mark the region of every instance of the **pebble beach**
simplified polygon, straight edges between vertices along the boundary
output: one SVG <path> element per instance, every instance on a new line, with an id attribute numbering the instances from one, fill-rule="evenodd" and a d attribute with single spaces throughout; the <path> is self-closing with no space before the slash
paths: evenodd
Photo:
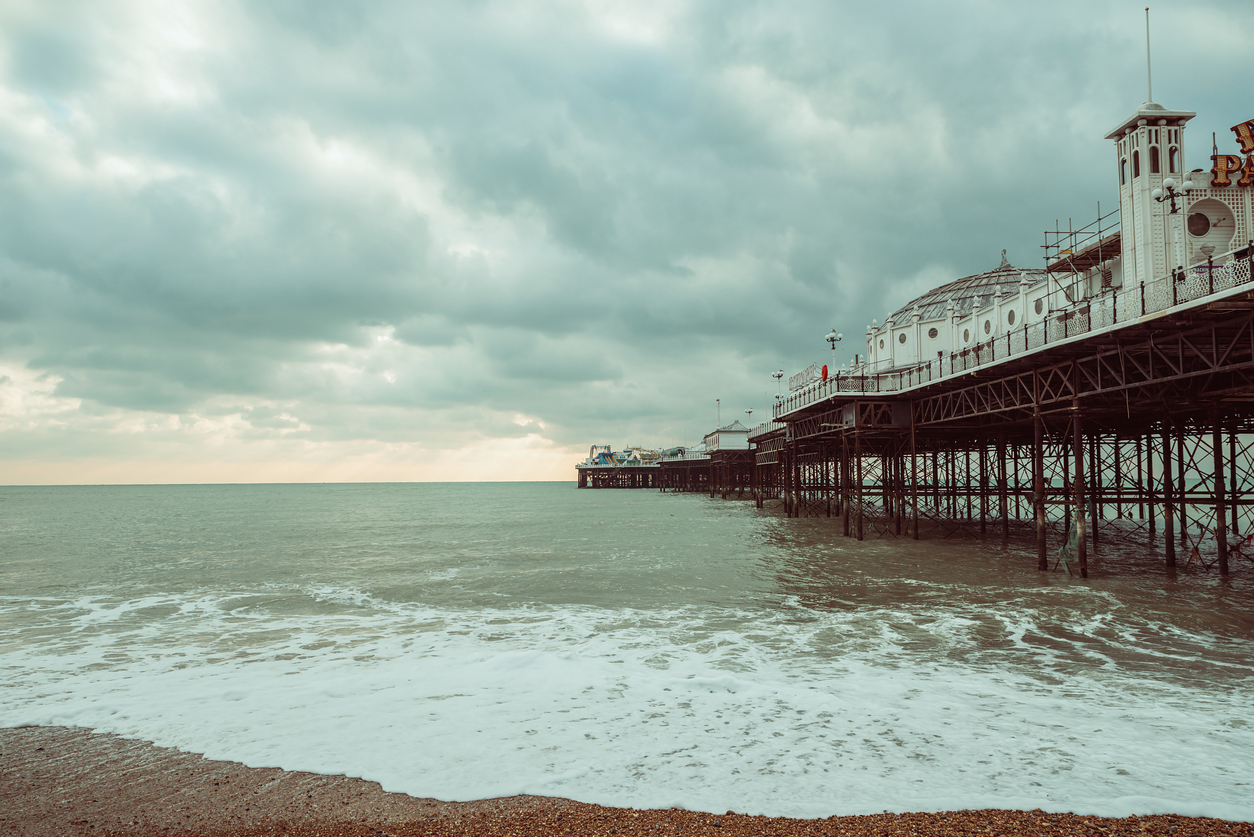
<path id="1" fill-rule="evenodd" d="M 466 802 L 446 802 L 385 792 L 377 782 L 269 768 L 253 768 L 88 730 L 62 727 L 25 727 L 0 730 L 0 836 L 42 837 L 54 835 L 204 835 L 242 837 L 273 835 L 334 837 L 427 836 L 520 837 L 524 835 L 714 835 L 777 835 L 781 837 L 955 837 L 959 835 L 1044 835 L 1048 837 L 1117 837 L 1121 835 L 1161 835 L 1165 837 L 1254 837 L 1254 823 L 1171 815 L 1155 815 L 1115 818 L 1042 811 L 973 810 L 799 819 L 679 810 L 639 810 L 607 807 L 548 797 L 522 796 Z"/>

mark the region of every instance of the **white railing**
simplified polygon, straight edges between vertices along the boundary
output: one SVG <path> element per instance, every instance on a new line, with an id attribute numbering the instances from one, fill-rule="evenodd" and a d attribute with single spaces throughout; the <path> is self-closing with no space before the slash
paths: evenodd
<path id="1" fill-rule="evenodd" d="M 767 421 L 759 424 L 750 430 L 747 437 L 751 440 L 769 435 L 775 432 L 782 431 L 785 427 L 784 423 L 776 421 Z"/>
<path id="2" fill-rule="evenodd" d="M 627 460 L 616 464 L 595 462 L 586 461 L 577 464 L 576 468 L 610 468 L 633 467 L 657 467 L 659 460 L 651 460 L 647 461 L 635 460 Z"/>
<path id="3" fill-rule="evenodd" d="M 1122 327 L 1147 315 L 1218 296 L 1250 282 L 1254 276 L 1254 246 L 1247 245 L 1249 254 L 1237 260 L 1234 250 L 1222 256 L 1223 264 L 1213 260 L 1125 290 L 1116 289 L 1061 310 L 1050 312 L 1045 320 L 1025 325 L 958 352 L 923 363 L 878 372 L 871 364 L 863 364 L 853 371 L 807 387 L 778 402 L 773 409 L 773 416 L 778 419 L 806 406 L 842 393 L 867 394 L 908 390 L 933 381 L 1006 360 L 1011 357 L 1036 352 L 1054 343 Z"/>
<path id="4" fill-rule="evenodd" d="M 672 455 L 664 455 L 660 460 L 664 462 L 673 461 L 688 461 L 707 460 L 710 458 L 708 453 L 703 451 L 686 451 L 682 454 Z"/>

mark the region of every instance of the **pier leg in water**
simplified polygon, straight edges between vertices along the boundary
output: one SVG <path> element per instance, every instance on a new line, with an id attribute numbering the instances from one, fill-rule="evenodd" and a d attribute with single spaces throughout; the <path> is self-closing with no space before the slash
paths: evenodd
<path id="1" fill-rule="evenodd" d="M 911 502 L 913 519 L 912 524 L 912 536 L 914 540 L 919 540 L 918 489 L 918 467 L 916 447 L 916 435 L 912 416 L 910 441 L 911 447 L 911 465 L 912 473 Z"/>
<path id="2" fill-rule="evenodd" d="M 946 451 L 946 492 L 949 510 L 949 517 L 952 521 L 957 519 L 956 476 L 955 452 L 952 448 Z"/>
<path id="3" fill-rule="evenodd" d="M 1090 442 L 1089 471 L 1090 477 L 1088 486 L 1092 544 L 1094 554 L 1096 554 L 1099 540 L 1098 522 L 1102 517 L 1101 504 L 1101 496 L 1102 482 L 1100 476 L 1100 456 L 1101 448 L 1100 431 L 1090 434 Z"/>
<path id="4" fill-rule="evenodd" d="M 861 434 L 859 430 L 854 430 L 854 455 L 856 470 L 856 482 L 855 486 L 856 496 L 856 539 L 862 541 L 864 537 L 863 530 L 863 471 L 861 451 Z"/>
<path id="5" fill-rule="evenodd" d="M 801 515 L 802 501 L 803 497 L 801 479 L 800 456 L 800 442 L 794 439 L 792 454 L 790 459 L 792 471 L 793 489 L 793 517 L 798 519 Z"/>
<path id="6" fill-rule="evenodd" d="M 1033 492 L 1034 513 L 1037 530 L 1038 571 L 1048 571 L 1049 567 L 1047 552 L 1047 534 L 1045 512 L 1045 499 L 1043 466 L 1044 460 L 1044 427 L 1038 404 L 1034 412 L 1034 442 L 1032 454 Z"/>
<path id="7" fill-rule="evenodd" d="M 1164 537 L 1166 551 L 1165 556 L 1166 568 L 1176 568 L 1176 554 L 1173 528 L 1174 508 L 1174 490 L 1172 474 L 1172 449 L 1169 426 L 1164 422 L 1161 436 L 1163 467 L 1163 503 Z"/>
<path id="8" fill-rule="evenodd" d="M 1007 494 L 1006 441 L 1004 432 L 999 434 L 997 450 L 998 469 L 999 512 L 1002 523 L 1002 538 L 1001 545 L 1002 549 L 1008 549 L 1009 541 L 1009 511 Z"/>
<path id="9" fill-rule="evenodd" d="M 1117 434 L 1114 439 L 1114 476 L 1116 515 L 1117 520 L 1123 518 L 1123 490 L 1122 467 L 1122 443 Z M 1138 480 L 1138 488 L 1140 484 Z"/>
<path id="10" fill-rule="evenodd" d="M 792 462 L 794 451 L 792 442 L 786 442 L 782 452 L 780 465 L 785 514 L 790 518 L 794 516 L 794 507 L 795 503 Z"/>
<path id="11" fill-rule="evenodd" d="M 881 508 L 884 516 L 884 529 L 882 534 L 887 534 L 891 528 L 894 514 L 893 501 L 893 479 L 891 455 L 886 453 L 879 456 L 880 467 Z"/>
<path id="12" fill-rule="evenodd" d="M 1212 444 L 1214 460 L 1215 528 L 1220 574 L 1226 577 L 1229 572 L 1227 542 L 1227 518 L 1225 506 L 1225 473 L 1223 457 L 1222 433 L 1218 405 L 1212 406 Z"/>
<path id="13" fill-rule="evenodd" d="M 832 504 L 833 484 L 834 480 L 833 473 L 833 458 L 831 454 L 831 446 L 824 443 L 821 447 L 821 464 L 824 486 L 824 492 L 826 500 L 826 517 L 830 518 L 832 515 Z"/>
<path id="14" fill-rule="evenodd" d="M 939 452 L 934 449 L 931 456 L 932 472 L 932 484 L 933 506 L 936 516 L 941 516 L 942 502 L 941 503 L 940 472 L 938 461 L 939 457 Z"/>
<path id="15" fill-rule="evenodd" d="M 973 484 L 972 479 L 971 452 L 969 448 L 964 452 L 964 488 L 966 500 L 966 519 L 971 522 L 974 517 L 972 492 Z"/>
<path id="16" fill-rule="evenodd" d="M 1231 512 L 1231 534 L 1235 539 L 1238 535 L 1238 516 L 1239 498 L 1238 493 L 1239 487 L 1237 473 L 1237 451 L 1236 426 L 1235 419 L 1228 429 L 1230 478 L 1229 505 Z"/>
<path id="17" fill-rule="evenodd" d="M 1021 520 L 1021 508 L 1020 504 L 1021 482 L 1021 477 L 1019 455 L 1020 444 L 1016 443 L 1011 446 L 1011 472 L 1013 475 L 1013 483 L 1014 489 L 1012 494 L 1014 510 L 1014 517 L 1016 521 Z"/>
<path id="18" fill-rule="evenodd" d="M 1146 483 L 1145 488 L 1150 540 L 1152 543 L 1156 535 L 1156 518 L 1155 505 L 1156 495 L 1153 464 L 1154 460 L 1153 455 L 1154 444 L 1152 434 L 1146 434 L 1144 441 L 1144 456 Z M 1138 460 L 1140 457 L 1140 448 L 1138 444 Z"/>
<path id="19" fill-rule="evenodd" d="M 900 536 L 902 532 L 904 513 L 903 503 L 904 495 L 904 458 L 901 453 L 899 442 L 892 456 L 894 472 L 893 488 L 895 496 L 895 534 Z"/>
<path id="20" fill-rule="evenodd" d="M 979 511 L 980 533 L 981 540 L 986 539 L 987 528 L 988 487 L 987 446 L 982 439 L 978 457 L 978 466 L 979 470 L 978 483 L 980 495 L 979 502 Z"/>
<path id="21" fill-rule="evenodd" d="M 1074 493 L 1075 523 L 1077 534 L 1077 555 L 1081 578 L 1087 578 L 1087 543 L 1084 530 L 1084 513 L 1085 509 L 1084 484 L 1085 479 L 1083 457 L 1084 450 L 1080 404 L 1078 399 L 1072 399 L 1072 430 L 1075 464 Z"/>
<path id="22" fill-rule="evenodd" d="M 1184 428 L 1177 428 L 1176 436 L 1177 462 L 1177 488 L 1176 492 L 1177 506 L 1177 520 L 1179 525 L 1180 545 L 1187 548 L 1188 540 L 1187 491 L 1185 477 L 1186 470 L 1184 453 L 1185 443 L 1185 435 Z"/>
<path id="23" fill-rule="evenodd" d="M 841 432 L 841 486 L 843 533 L 846 538 L 850 536 L 851 473 L 847 433 Z"/>

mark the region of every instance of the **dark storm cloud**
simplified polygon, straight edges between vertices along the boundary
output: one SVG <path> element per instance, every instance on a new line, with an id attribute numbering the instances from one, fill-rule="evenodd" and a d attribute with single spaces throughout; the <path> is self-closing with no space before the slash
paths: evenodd
<path id="1" fill-rule="evenodd" d="M 68 428 L 91 436 L 129 411 L 237 420 L 260 437 L 432 441 L 445 432 L 480 439 L 544 429 L 547 437 L 575 447 L 620 431 L 638 441 L 705 430 L 713 398 L 763 411 L 778 367 L 790 372 L 827 356 L 822 335 L 836 326 L 853 355 L 866 325 L 932 284 L 994 267 L 1004 247 L 1016 265 L 1037 265 L 1042 230 L 1073 215 L 1083 224 L 1116 200 L 1106 132 L 1145 98 L 1141 8 L 1064 2 L 1040 8 L 978 3 L 691 3 L 626 6 L 590 2 L 154 4 L 120 2 L 17 4 L 0 15 L 0 360 L 46 382 Z M 1166 11 L 1156 30 L 1184 41 L 1160 52 L 1156 99 L 1201 113 L 1188 154 L 1196 167 L 1211 132 L 1241 119 L 1212 79 L 1237 76 L 1251 28 L 1234 1 Z"/>

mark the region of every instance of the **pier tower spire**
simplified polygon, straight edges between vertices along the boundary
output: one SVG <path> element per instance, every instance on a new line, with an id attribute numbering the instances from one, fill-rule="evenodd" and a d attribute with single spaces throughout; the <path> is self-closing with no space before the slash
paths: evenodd
<path id="1" fill-rule="evenodd" d="M 1187 172 L 1184 160 L 1183 132 L 1186 123 L 1195 116 L 1195 112 L 1171 110 L 1151 101 L 1139 106 L 1133 114 L 1106 136 L 1115 143 L 1120 205 L 1124 284 L 1143 283 L 1164 275 L 1181 263 L 1181 254 L 1175 253 L 1174 234 L 1170 224 L 1180 222 L 1171 218 L 1167 209 L 1152 197 L 1154 189 L 1162 189 L 1164 180 L 1171 178 L 1179 188 Z"/>

